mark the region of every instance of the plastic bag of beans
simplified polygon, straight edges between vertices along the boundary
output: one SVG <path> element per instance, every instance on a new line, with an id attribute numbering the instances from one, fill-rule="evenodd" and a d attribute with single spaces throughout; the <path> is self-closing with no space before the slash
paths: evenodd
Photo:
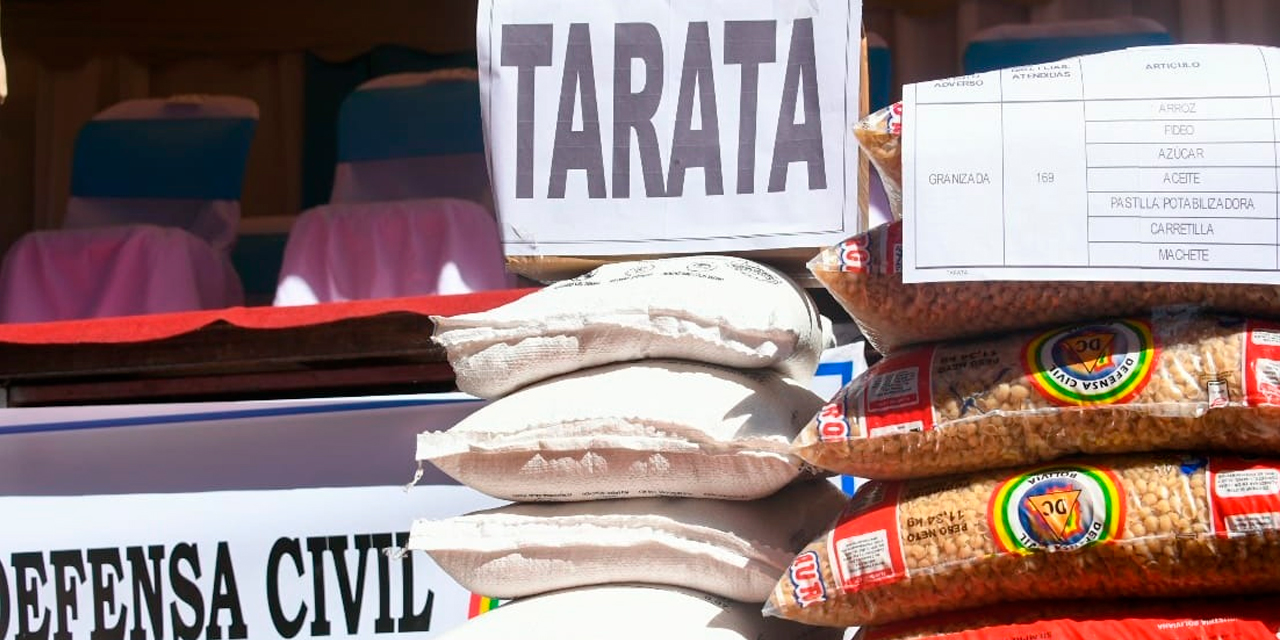
<path id="1" fill-rule="evenodd" d="M 865 117 L 854 126 L 855 137 L 872 166 L 880 176 L 882 185 L 894 220 L 901 220 L 902 182 L 901 136 L 903 109 L 901 102 L 897 102 Z"/>
<path id="2" fill-rule="evenodd" d="M 793 453 L 818 468 L 859 477 L 889 479 L 926 477 L 1037 463 L 1079 454 L 1110 454 L 1180 450 L 1209 450 L 1280 456 L 1280 323 L 1242 320 L 1230 317 L 1186 311 L 1078 324 L 988 339 L 917 346 L 884 358 L 839 391 L 793 440 Z"/>
<path id="3" fill-rule="evenodd" d="M 1280 287 L 1262 285 L 1126 282 L 1015 281 L 971 281 L 907 284 L 902 280 L 902 170 L 901 137 L 904 124 L 901 102 L 867 116 L 854 127 L 855 137 L 881 178 L 895 220 L 821 251 L 808 265 L 810 271 L 851 316 L 876 351 L 886 354 L 910 344 L 947 340 L 1103 317 L 1143 314 L 1162 306 L 1190 304 L 1205 305 L 1224 312 L 1264 317 L 1280 317 Z"/>
<path id="4" fill-rule="evenodd" d="M 862 627 L 855 636 L 855 640 L 1097 640 L 1274 640 L 1280 636 L 1280 595 L 1263 597 L 1129 600 L 1122 601 L 1064 600 L 996 606 L 926 617 L 878 627 Z"/>
<path id="5" fill-rule="evenodd" d="M 1095 598 L 1212 596 L 1276 592 L 1280 583 L 1280 459 L 1256 460 L 1167 453 L 1064 461 L 1049 465 L 937 479 L 867 482 L 856 493 L 832 528 L 801 551 L 775 587 L 763 613 L 825 627 L 881 625 L 921 616 L 1009 602 L 1056 600 L 1075 593 Z"/>
<path id="6" fill-rule="evenodd" d="M 821 251 L 808 265 L 813 275 L 854 320 L 868 341 L 879 353 L 888 354 L 910 345 L 975 337 L 1029 328 L 1057 325 L 1099 318 L 1146 314 L 1163 307 L 1196 305 L 1227 313 L 1266 318 L 1280 318 L 1280 286 L 1247 284 L 1034 281 L 976 281 L 906 284 L 902 275 L 902 223 L 895 220 Z"/>

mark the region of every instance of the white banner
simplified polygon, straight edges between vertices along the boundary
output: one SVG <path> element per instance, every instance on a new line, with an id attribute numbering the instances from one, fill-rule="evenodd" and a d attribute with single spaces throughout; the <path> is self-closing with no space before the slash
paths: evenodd
<path id="1" fill-rule="evenodd" d="M 814 247 L 834 243 L 858 232 L 857 148 L 850 129 L 859 117 L 861 0 L 708 0 L 704 2 L 563 0 L 482 0 L 479 5 L 477 34 L 486 134 L 495 196 L 508 255 L 596 255 Z"/>
<path id="2" fill-rule="evenodd" d="M 381 487 L 109 496 L 0 498 L 0 638 L 74 640 L 219 640 L 286 638 L 430 638 L 469 619 L 473 596 L 440 571 L 426 554 L 412 553 L 396 559 L 383 552 L 406 543 L 409 524 L 417 517 L 445 517 L 502 504 L 462 487 L 429 486 L 406 491 L 401 487 Z"/>
<path id="3" fill-rule="evenodd" d="M 447 429 L 485 404 L 461 393 L 428 395 L 251 402 L 0 409 L 0 514 L 0 640 L 236 640 L 245 639 L 435 637 L 496 604 L 457 585 L 423 553 L 390 558 L 384 551 L 402 546 L 414 519 L 448 517 L 505 504 L 457 484 L 428 464 L 418 485 L 405 491 L 415 472 L 414 442 L 420 431 Z M 814 382 L 815 391 L 828 395 L 865 369 L 860 343 L 827 351 Z M 852 478 L 831 479 L 852 491 Z"/>
<path id="4" fill-rule="evenodd" d="M 487 607 L 488 601 L 461 588 L 421 553 L 392 559 L 382 551 L 402 545 L 414 518 L 451 516 L 504 504 L 457 484 L 431 467 L 419 485 L 405 492 L 415 472 L 414 441 L 420 431 L 448 428 L 485 403 L 461 394 L 283 401 L 16 409 L 0 410 L 0 495 L 0 542 L 0 640 L 207 640 L 291 638 L 434 637 Z"/>
<path id="5" fill-rule="evenodd" d="M 419 431 L 448 428 L 485 404 L 466 394 L 422 394 L 360 398 L 334 398 L 275 401 L 0 409 L 0 495 L 74 495 L 401 485 L 409 482 L 415 470 L 414 452 Z M 429 467 L 423 484 L 453 484 L 452 479 Z"/>

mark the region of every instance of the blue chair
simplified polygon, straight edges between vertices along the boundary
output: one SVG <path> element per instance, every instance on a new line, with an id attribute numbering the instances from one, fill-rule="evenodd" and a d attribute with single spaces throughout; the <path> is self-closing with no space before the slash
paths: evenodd
<path id="1" fill-rule="evenodd" d="M 240 216 L 240 201 L 249 152 L 258 122 L 258 106 L 248 99 L 225 96 L 182 96 L 125 101 L 105 110 L 83 125 L 75 142 L 69 199 L 62 229 L 28 233 L 9 250 L 0 273 L 0 322 L 37 322 L 221 308 L 243 304 L 243 289 L 229 258 Z"/>
<path id="2" fill-rule="evenodd" d="M 478 73 L 474 69 L 461 68 L 422 73 L 391 74 L 366 82 L 349 95 L 339 110 L 337 149 L 338 159 L 330 203 L 343 203 L 387 201 L 429 197 L 450 197 L 487 202 L 490 196 L 481 113 Z"/>
<path id="3" fill-rule="evenodd" d="M 274 300 L 278 307 L 351 300 L 464 293 L 507 288 L 515 283 L 506 270 L 497 222 L 492 212 L 477 71 L 470 69 L 449 69 L 432 72 L 383 76 L 363 84 L 344 101 L 339 114 L 338 159 L 330 204 L 303 211 L 290 232 Z"/>
<path id="4" fill-rule="evenodd" d="M 1173 39 L 1165 27 L 1151 19 L 1139 17 L 1070 21 L 1036 24 L 1015 24 L 996 26 L 977 33 L 967 44 L 964 52 L 963 63 L 965 73 L 977 73 L 1011 67 L 1052 62 L 1066 58 L 1117 50 L 1131 47 L 1173 44 Z"/>
<path id="5" fill-rule="evenodd" d="M 893 98 L 893 87 L 891 54 L 887 42 L 879 35 L 872 32 L 867 32 L 868 50 L 867 55 L 868 63 L 869 105 L 872 112 L 876 111 L 889 105 Z"/>

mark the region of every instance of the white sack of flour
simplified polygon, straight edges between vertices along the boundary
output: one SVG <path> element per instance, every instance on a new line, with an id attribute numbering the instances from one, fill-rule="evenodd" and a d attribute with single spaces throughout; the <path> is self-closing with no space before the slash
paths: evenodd
<path id="1" fill-rule="evenodd" d="M 445 348 L 460 391 L 491 400 L 543 379 L 591 367 L 630 360 L 673 358 L 741 368 L 771 368 L 804 384 L 813 377 L 821 351 L 831 343 L 829 321 L 822 317 L 807 292 L 776 270 L 746 259 L 715 255 L 667 258 L 605 265 L 575 279 L 559 282 L 490 311 L 435 318 L 434 340 Z"/>
<path id="2" fill-rule="evenodd" d="M 847 502 L 847 496 L 830 482 L 817 480 L 793 485 L 768 498 L 751 501 L 733 501 L 669 498 L 627 499 L 564 503 L 519 503 L 440 520 L 418 520 L 413 524 L 407 549 L 427 552 L 442 570 L 469 591 L 509 600 L 572 587 L 628 582 L 640 582 L 689 588 L 740 601 L 763 604 L 800 549 L 833 523 Z"/>
<path id="3" fill-rule="evenodd" d="M 418 436 L 416 456 L 420 463 L 431 463 L 462 484 L 499 499 L 530 502 L 573 501 L 641 497 L 681 497 L 747 500 L 769 496 L 811 469 L 791 453 L 791 440 L 823 405 L 823 400 L 809 389 L 770 370 L 737 370 L 697 363 L 666 360 L 647 360 L 599 367 L 549 379 L 487 404 L 448 430 L 423 432 Z"/>

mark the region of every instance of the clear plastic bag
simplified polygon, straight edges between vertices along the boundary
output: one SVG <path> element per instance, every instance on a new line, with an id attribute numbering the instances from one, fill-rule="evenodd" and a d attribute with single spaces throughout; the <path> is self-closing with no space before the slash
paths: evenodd
<path id="1" fill-rule="evenodd" d="M 867 482 L 857 492 L 833 527 L 802 550 L 776 585 L 763 613 L 813 625 L 842 627 L 879 625 L 951 611 L 1013 602 L 1057 600 L 1064 597 L 1121 598 L 1157 598 L 1273 593 L 1280 589 L 1280 461 L 1165 453 L 1062 461 L 1048 465 L 935 479 Z"/>
<path id="2" fill-rule="evenodd" d="M 1097 321 L 982 340 L 942 343 L 908 349 L 881 360 L 838 392 L 796 437 L 792 450 L 811 465 L 834 472 L 877 479 L 919 478 L 1038 463 L 1078 454 L 1113 454 L 1179 450 L 1208 450 L 1280 455 L 1280 323 L 1252 321 L 1189 311 Z"/>
<path id="3" fill-rule="evenodd" d="M 1227 313 L 1264 318 L 1280 318 L 1280 287 L 1269 285 L 1202 283 L 1035 281 L 973 281 L 907 284 L 902 281 L 902 222 L 884 224 L 820 252 L 808 265 L 812 273 L 857 324 L 870 345 L 884 355 L 911 345 L 999 334 L 1015 330 L 1051 326 L 1102 318 L 1145 314 L 1168 306 L 1199 306 Z"/>
<path id="4" fill-rule="evenodd" d="M 901 134 L 903 110 L 901 101 L 868 115 L 857 123 L 854 128 L 855 137 L 873 168 L 880 176 L 893 219 L 900 220 L 902 216 Z"/>

